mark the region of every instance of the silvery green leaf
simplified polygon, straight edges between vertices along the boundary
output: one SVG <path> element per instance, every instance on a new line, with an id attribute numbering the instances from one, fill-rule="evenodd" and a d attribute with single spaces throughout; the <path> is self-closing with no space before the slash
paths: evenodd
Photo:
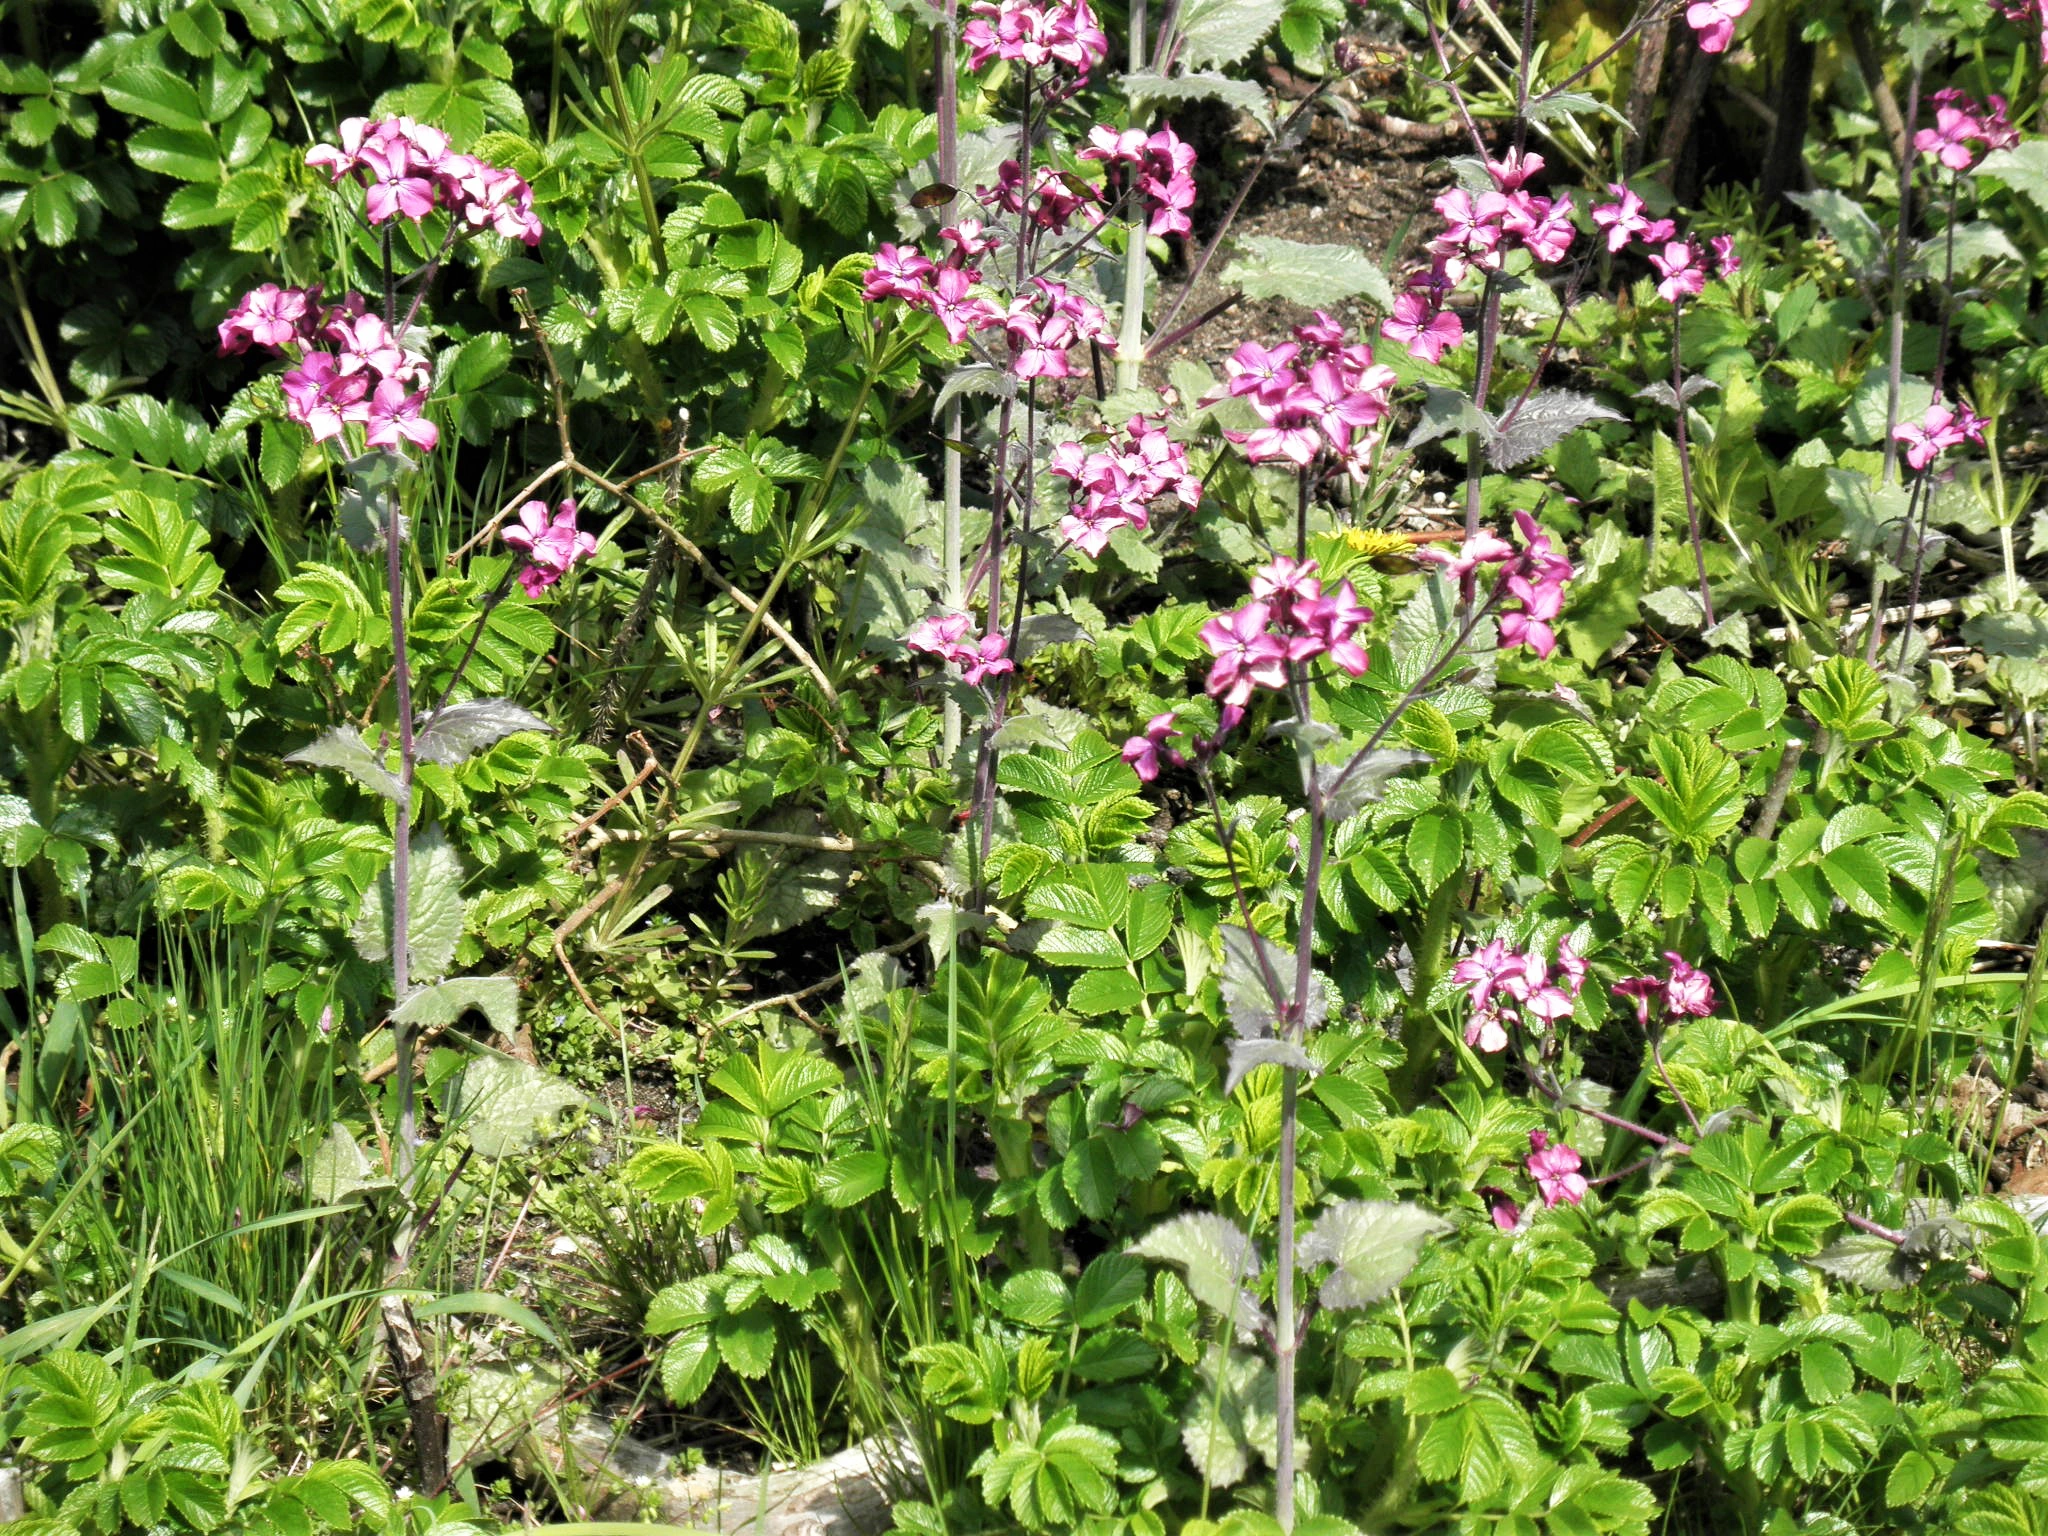
<path id="1" fill-rule="evenodd" d="M 1252 81 L 1218 72 L 1199 72 L 1164 78 L 1151 71 L 1124 74 L 1121 81 L 1133 105 L 1156 103 L 1175 104 L 1188 101 L 1217 100 L 1246 113 L 1270 130 L 1273 123 L 1272 103 L 1268 93 Z"/>
<path id="2" fill-rule="evenodd" d="M 317 1205 L 333 1205 L 363 1191 L 392 1187 L 392 1179 L 376 1173 L 356 1142 L 343 1125 L 335 1124 L 328 1136 L 303 1159 L 302 1174 L 308 1196 Z"/>
<path id="3" fill-rule="evenodd" d="M 1504 413 L 1503 423 L 1491 432 L 1487 447 L 1488 459 L 1498 468 L 1511 468 L 1549 449 L 1574 430 L 1598 420 L 1625 420 L 1622 414 L 1586 395 L 1557 390 L 1545 390 L 1532 395 L 1519 406 Z"/>
<path id="4" fill-rule="evenodd" d="M 477 1155 L 493 1160 L 528 1149 L 553 1131 L 553 1124 L 563 1111 L 587 1101 L 582 1093 L 564 1081 L 525 1063 L 493 1055 L 476 1057 L 462 1067 L 452 1087 L 448 1118 L 465 1134 Z"/>
<path id="5" fill-rule="evenodd" d="M 1428 383 L 1425 387 L 1425 398 L 1417 420 L 1406 441 L 1405 448 L 1410 451 L 1424 444 L 1449 435 L 1471 432 L 1490 435 L 1492 428 L 1491 419 L 1461 392 Z"/>
<path id="6" fill-rule="evenodd" d="M 1860 1232 L 1850 1232 L 1813 1257 L 1810 1262 L 1833 1277 L 1867 1290 L 1881 1292 L 1901 1289 L 1917 1281 L 1924 1272 L 1925 1264 L 1885 1238 Z"/>
<path id="7" fill-rule="evenodd" d="M 468 905 L 461 896 L 461 867 L 459 857 L 437 825 L 415 835 L 412 842 L 409 887 L 409 979 L 417 984 L 436 980 L 447 972 L 463 930 Z M 378 964 L 391 958 L 392 882 L 388 865 L 376 884 L 366 893 L 351 936 L 361 956 Z"/>
<path id="8" fill-rule="evenodd" d="M 1320 1298 L 1324 1306 L 1337 1309 L 1365 1307 L 1389 1294 L 1413 1269 L 1427 1240 L 1452 1229 L 1448 1221 L 1413 1204 L 1351 1199 L 1329 1207 L 1296 1242 L 1301 1264 L 1336 1266 L 1321 1288 Z"/>
<path id="9" fill-rule="evenodd" d="M 344 486 L 340 502 L 338 524 L 345 540 L 360 553 L 382 548 L 386 521 L 394 520 L 401 543 L 408 537 L 407 522 L 397 510 L 399 480 L 410 464 L 397 454 L 383 450 L 373 450 L 349 461 L 344 467 Z"/>
<path id="10" fill-rule="evenodd" d="M 2003 260 L 2019 262 L 2024 258 L 2003 230 L 1988 221 L 1962 221 L 1955 226 L 1952 254 L 1947 232 L 1929 236 L 1918 244 L 1920 265 L 1930 277 L 1941 278 L 1952 258 L 1957 276 L 1967 276 L 1986 263 Z"/>
<path id="11" fill-rule="evenodd" d="M 1352 245 L 1310 244 L 1263 236 L 1250 236 L 1236 242 L 1244 254 L 1224 271 L 1219 282 L 1253 300 L 1280 297 L 1307 307 L 1328 308 L 1345 299 L 1363 295 L 1382 310 L 1391 308 L 1395 297 L 1390 282 L 1378 266 Z"/>
<path id="12" fill-rule="evenodd" d="M 1737 655 L 1747 655 L 1753 647 L 1752 629 L 1748 616 L 1741 614 L 1733 614 L 1718 621 L 1712 628 L 1705 631 L 1703 637 L 1711 646 L 1728 650 Z"/>
<path id="13" fill-rule="evenodd" d="M 1984 156 L 1973 169 L 1976 177 L 1996 180 L 2027 198 L 2043 211 L 2048 211 L 2048 140 L 2030 138 L 2014 148 L 1994 151 Z"/>
<path id="14" fill-rule="evenodd" d="M 1561 1093 L 1564 1106 L 1576 1111 L 1605 1110 L 1613 1098 L 1613 1090 L 1606 1085 L 1589 1078 L 1577 1077 L 1562 1085 Z"/>
<path id="15" fill-rule="evenodd" d="M 948 376 L 935 398 L 933 413 L 939 416 L 951 401 L 963 394 L 977 394 L 1012 400 L 1017 395 L 1017 381 L 1008 371 L 985 364 L 974 363 L 961 366 Z"/>
<path id="16" fill-rule="evenodd" d="M 1433 761 L 1429 754 L 1404 748 L 1379 748 L 1359 754 L 1328 780 L 1334 787 L 1324 795 L 1326 816 L 1332 825 L 1343 821 L 1366 805 L 1380 800 L 1393 776 L 1408 767 Z"/>
<path id="17" fill-rule="evenodd" d="M 1955 1257 L 1969 1250 L 1974 1244 L 1974 1235 L 1967 1224 L 1948 1215 L 1943 1214 L 1917 1221 L 1905 1231 L 1899 1249 L 1902 1254 L 1923 1262 Z"/>
<path id="18" fill-rule="evenodd" d="M 2048 1236 L 2048 1195 L 2007 1194 L 2000 1197 L 2015 1209 L 2034 1231 Z"/>
<path id="19" fill-rule="evenodd" d="M 1668 409 L 1675 410 L 1679 395 L 1668 382 L 1659 380 L 1636 392 L 1636 398 L 1647 399 Z M 1700 394 L 1719 387 L 1715 381 L 1703 375 L 1695 374 L 1686 377 L 1683 382 L 1683 398 L 1689 402 Z"/>
<path id="20" fill-rule="evenodd" d="M 1759 1121 L 1759 1115 L 1742 1105 L 1734 1105 L 1711 1113 L 1702 1124 L 1698 1138 L 1703 1140 L 1731 1129 L 1739 1122 L 1746 1121 L 1754 1123 Z"/>
<path id="21" fill-rule="evenodd" d="M 986 927 L 989 920 L 985 914 L 968 912 L 963 908 L 950 902 L 936 901 L 917 908 L 915 919 L 925 934 L 935 965 L 941 965 L 955 956 L 963 938 Z"/>
<path id="22" fill-rule="evenodd" d="M 1885 362 L 1880 358 L 1869 365 L 1851 398 L 1844 417 L 1844 429 L 1851 443 L 1860 447 L 1880 446 L 1886 434 L 1890 384 Z M 1908 374 L 1900 380 L 1897 421 L 1909 421 L 1921 417 L 1933 402 L 1934 392 L 1929 380 Z M 1890 488 L 1905 493 L 1895 481 Z"/>
<path id="23" fill-rule="evenodd" d="M 534 713 L 504 698 L 484 698 L 447 705 L 425 719 L 415 739 L 415 756 L 421 761 L 444 765 L 456 765 L 509 735 L 525 731 L 553 733 L 554 727 Z"/>
<path id="24" fill-rule="evenodd" d="M 1231 1321 L 1242 1334 L 1253 1335 L 1266 1321 L 1246 1287 L 1260 1274 L 1261 1260 L 1252 1240 L 1227 1217 L 1207 1212 L 1189 1212 L 1159 1224 L 1127 1250 L 1137 1256 L 1173 1264 L 1180 1269 L 1188 1289 L 1197 1301 Z"/>
<path id="25" fill-rule="evenodd" d="M 1571 118 L 1587 113 L 1604 116 L 1626 127 L 1628 121 L 1608 103 L 1589 93 L 1573 91 L 1553 91 L 1530 99 L 1525 115 L 1530 121 L 1547 122 Z M 1492 190 L 1490 178 L 1485 190 Z"/>
<path id="26" fill-rule="evenodd" d="M 1052 646 L 1088 641 L 1092 638 L 1079 622 L 1067 614 L 1054 612 L 1027 616 L 1021 624 L 1015 659 L 1022 661 Z"/>
<path id="27" fill-rule="evenodd" d="M 1698 628 L 1703 621 L 1704 613 L 1697 592 L 1684 586 L 1671 585 L 1643 595 L 1639 604 L 1667 629 L 1690 630 Z"/>
<path id="28" fill-rule="evenodd" d="M 1228 1067 L 1225 1082 L 1225 1095 L 1232 1093 L 1250 1072 L 1263 1065 L 1277 1065 L 1312 1074 L 1316 1071 L 1316 1064 L 1300 1044 L 1275 1038 L 1232 1041 L 1227 1050 Z"/>
<path id="29" fill-rule="evenodd" d="M 507 1037 L 515 1033 L 518 1025 L 518 983 L 510 976 L 449 978 L 414 989 L 392 1015 L 393 1021 L 420 1028 L 443 1028 L 453 1023 L 470 1008 L 482 1013 L 494 1031 Z"/>
<path id="30" fill-rule="evenodd" d="M 1280 21 L 1285 0 L 1189 0 L 1181 12 L 1178 30 L 1181 38 L 1179 65 L 1190 72 L 1238 63 L 1254 50 Z"/>
<path id="31" fill-rule="evenodd" d="M 1293 983 L 1296 959 L 1290 948 L 1234 923 L 1218 927 L 1225 960 L 1220 986 L 1231 1025 L 1243 1040 L 1270 1038 L 1278 1021 L 1280 1006 L 1273 997 L 1276 985 L 1284 999 Z"/>
<path id="32" fill-rule="evenodd" d="M 1854 276 L 1865 277 L 1880 272 L 1887 266 L 1884 233 L 1854 196 L 1832 189 L 1823 189 L 1809 193 L 1787 193 L 1788 198 L 1810 214 L 1842 253 Z"/>
<path id="33" fill-rule="evenodd" d="M 559 1399 L 563 1388 L 559 1374 L 544 1364 L 523 1361 L 518 1364 L 469 1364 L 455 1376 L 452 1389 L 441 1401 L 448 1423 L 448 1454 L 453 1465 L 463 1465 L 473 1452 L 500 1453 L 510 1436 L 541 1433 Z"/>
<path id="34" fill-rule="evenodd" d="M 1299 746 L 1307 746 L 1311 751 L 1318 750 L 1341 739 L 1343 733 L 1329 723 L 1308 719 L 1294 718 L 1270 727 L 1269 734 L 1288 740 Z"/>
<path id="35" fill-rule="evenodd" d="M 1255 1453 L 1270 1464 L 1278 1459 L 1277 1379 L 1271 1365 L 1259 1357 L 1217 1345 L 1204 1360 L 1200 1369 L 1202 1384 L 1185 1407 L 1182 1423 L 1183 1444 L 1197 1471 L 1211 1486 L 1224 1488 L 1244 1478 Z"/>
<path id="36" fill-rule="evenodd" d="M 380 754 L 365 743 L 356 728 L 341 725 L 332 729 L 307 746 L 286 755 L 284 761 L 338 769 L 373 791 L 395 802 L 400 801 L 404 793 L 400 778 L 385 767 Z"/>

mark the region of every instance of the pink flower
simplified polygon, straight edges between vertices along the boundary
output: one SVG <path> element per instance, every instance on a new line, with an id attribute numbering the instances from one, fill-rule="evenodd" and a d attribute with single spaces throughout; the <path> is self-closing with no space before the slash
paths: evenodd
<path id="1" fill-rule="evenodd" d="M 437 207 L 446 208 L 458 228 L 474 232 L 487 229 L 534 246 L 542 238 L 542 225 L 532 211 L 533 195 L 530 185 L 514 172 L 490 165 L 472 156 L 451 153 L 447 136 L 436 128 L 401 117 L 370 122 L 358 116 L 340 124 L 338 145 L 317 145 L 305 158 L 309 166 L 327 171 L 334 183 L 351 174 L 366 182 L 365 217 L 373 226 L 398 216 L 419 222 Z"/>
<path id="2" fill-rule="evenodd" d="M 1608 192 L 1617 199 L 1614 203 L 1593 205 L 1590 214 L 1595 224 L 1606 231 L 1607 248 L 1611 253 L 1621 251 L 1633 237 L 1643 234 L 1649 227 L 1649 222 L 1644 216 L 1645 206 L 1641 198 L 1625 184 L 1615 183 L 1608 186 Z"/>
<path id="3" fill-rule="evenodd" d="M 1417 561 L 1441 565 L 1455 579 L 1461 581 L 1483 564 L 1500 564 L 1514 558 L 1515 548 L 1491 532 L 1482 529 L 1471 539 L 1462 542 L 1455 553 L 1432 547 L 1416 549 L 1414 556 Z"/>
<path id="4" fill-rule="evenodd" d="M 1613 985 L 1610 990 L 1615 995 L 1631 999 L 1635 1003 L 1639 1025 L 1647 1029 L 1650 1024 L 1650 1003 L 1652 999 L 1661 998 L 1664 992 L 1664 981 L 1652 976 L 1642 976 L 1623 980 Z"/>
<path id="5" fill-rule="evenodd" d="M 1422 293 L 1410 291 L 1397 298 L 1392 311 L 1381 327 L 1382 337 L 1405 345 L 1412 356 L 1433 364 L 1438 363 L 1444 353 L 1462 343 L 1464 336 L 1462 321 L 1451 311 L 1434 307 Z"/>
<path id="6" fill-rule="evenodd" d="M 365 374 L 343 375 L 333 354 L 317 351 L 308 352 L 298 367 L 285 373 L 280 381 L 288 418 L 308 427 L 316 442 L 341 436 L 344 425 L 367 420 L 366 399 L 371 390 L 371 379 Z"/>
<path id="7" fill-rule="evenodd" d="M 1198 633 L 1214 658 L 1205 691 L 1227 705 L 1243 707 L 1257 687 L 1279 689 L 1286 685 L 1287 646 L 1283 640 L 1268 632 L 1269 605 L 1255 600 L 1239 609 L 1213 618 Z"/>
<path id="8" fill-rule="evenodd" d="M 1577 232 L 1571 220 L 1572 204 L 1568 195 L 1551 200 L 1518 191 L 1507 194 L 1508 206 L 1503 215 L 1502 226 L 1505 231 L 1516 236 L 1539 262 L 1552 263 L 1563 260 Z"/>
<path id="9" fill-rule="evenodd" d="M 1696 32 L 1698 45 L 1703 52 L 1711 54 L 1725 52 L 1733 36 L 1735 22 L 1750 10 L 1751 0 L 1695 0 L 1686 10 L 1686 22 Z"/>
<path id="10" fill-rule="evenodd" d="M 1734 246 L 1733 236 L 1713 236 L 1709 241 L 1717 277 L 1726 278 L 1741 268 L 1741 259 Z"/>
<path id="11" fill-rule="evenodd" d="M 1547 1209 L 1562 1203 L 1581 1204 L 1590 1187 L 1582 1172 L 1582 1159 L 1578 1153 L 1563 1143 L 1552 1145 L 1546 1132 L 1538 1128 L 1529 1133 L 1531 1154 L 1525 1161 L 1525 1167 L 1537 1183 Z"/>
<path id="12" fill-rule="evenodd" d="M 1512 150 L 1499 161 L 1486 161 L 1486 169 L 1498 188 L 1505 193 L 1517 192 L 1526 181 L 1540 173 L 1546 164 L 1544 157 L 1539 154 Z"/>
<path id="13" fill-rule="evenodd" d="M 991 633 L 984 636 L 960 658 L 963 668 L 963 679 L 969 686 L 981 686 L 991 677 L 1016 671 L 1015 664 L 1007 655 L 1007 637 L 999 633 Z"/>
<path id="14" fill-rule="evenodd" d="M 1153 716 L 1143 734 L 1128 738 L 1122 749 L 1123 760 L 1132 767 L 1142 782 L 1151 783 L 1158 777 L 1163 762 L 1179 768 L 1186 761 L 1178 751 L 1168 745 L 1170 740 L 1183 734 L 1175 723 L 1175 713 L 1170 711 Z"/>
<path id="15" fill-rule="evenodd" d="M 1475 1192 L 1487 1199 L 1490 1217 L 1496 1227 L 1503 1232 L 1513 1233 L 1522 1227 L 1522 1213 L 1519 1206 L 1505 1191 L 1493 1186 L 1482 1186 Z"/>
<path id="16" fill-rule="evenodd" d="M 971 295 L 972 279 L 964 269 L 949 267 L 937 271 L 927 303 L 955 345 L 962 344 L 968 334 L 1004 324 L 1004 312 L 989 300 Z"/>
<path id="17" fill-rule="evenodd" d="M 275 284 L 263 284 L 246 294 L 217 326 L 220 355 L 240 354 L 253 344 L 273 351 L 306 340 L 321 288 L 282 288 Z"/>
<path id="18" fill-rule="evenodd" d="M 1083 78 L 1107 57 L 1108 41 L 1085 0 L 1039 5 L 1027 0 L 978 0 L 971 8 L 973 16 L 960 35 L 970 51 L 968 68 L 979 71 L 994 57 L 1020 63 L 1031 69 L 1058 64 Z"/>
<path id="19" fill-rule="evenodd" d="M 1667 302 L 1678 303 L 1686 296 L 1696 296 L 1704 290 L 1705 276 L 1698 251 L 1692 240 L 1671 240 L 1665 244 L 1661 253 L 1651 253 L 1648 259 L 1661 277 L 1656 290 Z"/>
<path id="20" fill-rule="evenodd" d="M 1959 413 L 1937 396 L 1918 422 L 1902 421 L 1893 429 L 1892 438 L 1905 445 L 1905 455 L 1911 467 L 1917 471 L 1924 471 L 1944 452 L 1967 441 L 1982 442 L 1982 421 L 1967 410 Z"/>
<path id="21" fill-rule="evenodd" d="M 1670 968 L 1669 976 L 1664 986 L 1664 999 L 1667 1012 L 1674 1017 L 1706 1017 L 1714 1011 L 1715 997 L 1713 985 L 1706 973 L 1692 966 L 1679 953 L 1666 951 L 1664 956 Z"/>
<path id="22" fill-rule="evenodd" d="M 1275 384 L 1291 384 L 1296 380 L 1291 365 L 1301 349 L 1292 342 L 1270 349 L 1249 341 L 1239 346 L 1225 362 L 1226 390 L 1232 397 L 1253 394 Z"/>
<path id="23" fill-rule="evenodd" d="M 1314 654 L 1327 655 L 1330 661 L 1350 676 L 1362 676 L 1370 667 L 1369 655 L 1354 637 L 1359 629 L 1372 621 L 1373 611 L 1362 604 L 1351 582 L 1345 579 L 1336 589 L 1296 605 L 1294 619 L 1315 646 Z"/>
<path id="24" fill-rule="evenodd" d="M 998 247 L 1002 241 L 999 234 L 989 231 L 979 219 L 968 218 L 938 231 L 940 240 L 954 248 L 947 258 L 949 264 L 970 268 L 973 261 Z"/>
<path id="25" fill-rule="evenodd" d="M 1316 310 L 1312 322 L 1295 328 L 1294 335 L 1302 345 L 1316 348 L 1331 349 L 1339 348 L 1344 344 L 1347 332 L 1343 324 L 1325 311 Z"/>
<path id="26" fill-rule="evenodd" d="M 1584 958 L 1579 955 L 1568 937 L 1560 941 L 1556 963 L 1557 969 L 1562 977 L 1565 990 L 1574 998 L 1578 997 L 1588 974 L 1588 967 Z"/>
<path id="27" fill-rule="evenodd" d="M 423 417 L 424 391 L 408 394 L 405 385 L 395 378 L 385 378 L 375 387 L 368 407 L 366 441 L 370 446 L 396 449 L 401 442 L 409 443 L 425 452 L 431 452 L 438 444 L 438 429 Z"/>
<path id="28" fill-rule="evenodd" d="M 518 524 L 505 530 L 501 536 L 506 545 L 526 555 L 526 562 L 518 573 L 518 581 L 529 597 L 535 598 L 556 583 L 577 563 L 595 552 L 598 544 L 594 536 L 577 528 L 577 509 L 573 500 L 562 501 L 551 519 L 545 503 L 535 500 L 521 506 Z"/>
<path id="29" fill-rule="evenodd" d="M 972 624 L 972 617 L 966 613 L 933 614 L 920 621 L 903 639 L 908 649 L 951 659 L 952 651 L 963 642 Z"/>
<path id="30" fill-rule="evenodd" d="M 923 304 L 927 297 L 926 279 L 936 270 L 934 264 L 917 249 L 885 243 L 878 247 L 874 264 L 863 276 L 863 297 L 868 303 L 895 297 L 916 304 Z"/>

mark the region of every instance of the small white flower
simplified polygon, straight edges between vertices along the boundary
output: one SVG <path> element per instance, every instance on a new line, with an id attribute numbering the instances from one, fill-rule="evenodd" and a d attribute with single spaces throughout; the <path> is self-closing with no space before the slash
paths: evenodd
<path id="1" fill-rule="evenodd" d="M 400 1486 L 394 1492 L 395 1498 L 400 1501 L 410 1501 L 414 1496 L 413 1490 L 405 1486 Z"/>

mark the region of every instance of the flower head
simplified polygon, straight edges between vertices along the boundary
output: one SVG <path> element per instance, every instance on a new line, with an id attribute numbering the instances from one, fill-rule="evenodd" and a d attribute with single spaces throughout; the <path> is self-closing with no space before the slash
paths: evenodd
<path id="1" fill-rule="evenodd" d="M 1123 760 L 1133 767 L 1141 781 L 1150 783 L 1158 777 L 1163 763 L 1178 767 L 1186 762 L 1181 753 L 1168 745 L 1169 741 L 1184 734 L 1177 724 L 1174 712 L 1168 711 L 1151 717 L 1144 734 L 1128 738 L 1122 749 Z"/>
<path id="2" fill-rule="evenodd" d="M 1905 446 L 1905 457 L 1915 471 L 1926 471 L 1943 452 L 1967 442 L 1982 442 L 1984 422 L 1966 409 L 1958 411 L 1937 396 L 1918 421 L 1902 421 L 1893 429 L 1892 438 Z"/>
<path id="3" fill-rule="evenodd" d="M 1590 1187 L 1582 1171 L 1582 1158 L 1575 1150 L 1562 1143 L 1552 1144 L 1546 1132 L 1537 1128 L 1529 1133 L 1531 1151 L 1524 1165 L 1536 1181 L 1547 1209 L 1562 1203 L 1581 1204 Z"/>
<path id="4" fill-rule="evenodd" d="M 518 523 L 501 534 L 506 545 L 525 554 L 526 560 L 517 577 L 528 597 L 536 597 L 559 581 L 575 564 L 597 551 L 596 537 L 577 528 L 577 509 L 573 500 L 562 501 L 551 518 L 545 503 L 537 500 L 525 503 L 520 509 Z"/>
<path id="5" fill-rule="evenodd" d="M 1669 240 L 1660 252 L 1652 252 L 1648 258 L 1660 277 L 1656 291 L 1668 302 L 1677 303 L 1686 297 L 1696 296 L 1703 291 L 1706 277 L 1699 250 L 1691 240 Z"/>
<path id="6" fill-rule="evenodd" d="M 1695 32 L 1698 45 L 1702 52 L 1712 54 L 1724 52 L 1733 38 L 1735 22 L 1750 10 L 1752 0 L 1695 0 L 1686 9 L 1686 22 Z"/>

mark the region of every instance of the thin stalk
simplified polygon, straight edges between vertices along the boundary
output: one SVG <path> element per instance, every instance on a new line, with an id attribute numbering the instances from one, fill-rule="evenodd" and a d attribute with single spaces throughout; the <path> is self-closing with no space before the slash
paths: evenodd
<path id="1" fill-rule="evenodd" d="M 400 1182 L 411 1198 L 410 1181 L 415 1159 L 416 1133 L 411 1032 L 395 1015 L 409 995 L 409 898 L 410 820 L 416 761 L 406 629 L 407 597 L 396 499 L 387 504 L 385 534 L 387 592 L 390 609 L 395 699 L 400 757 L 400 791 L 395 804 L 392 872 L 391 955 L 393 1014 L 390 1023 L 396 1056 L 396 1091 L 399 1101 L 397 1163 Z"/>
<path id="2" fill-rule="evenodd" d="M 1691 466 L 1686 417 L 1687 413 L 1683 387 L 1682 346 L 1682 324 L 1683 302 L 1673 304 L 1672 351 L 1672 387 L 1675 401 L 1676 445 L 1688 522 L 1689 537 L 1694 555 L 1705 630 L 1712 630 L 1716 623 L 1704 557 L 1704 548 Z"/>
<path id="3" fill-rule="evenodd" d="M 1150 257 L 1147 247 L 1147 217 L 1141 200 L 1134 199 L 1126 223 L 1124 290 L 1117 354 L 1117 389 L 1128 390 L 1137 389 L 1148 350 L 1144 340 L 1145 299 Z M 1145 27 L 1144 0 L 1131 0 L 1129 31 L 1129 71 L 1134 75 L 1145 69 Z M 1136 181 L 1130 167 L 1123 171 L 1127 182 Z M 1134 120 L 1131 126 L 1142 129 L 1146 123 Z"/>
<path id="4" fill-rule="evenodd" d="M 1283 1067 L 1281 1143 L 1278 1182 L 1277 1272 L 1275 1298 L 1276 1411 L 1275 1516 L 1283 1536 L 1290 1536 L 1294 1528 L 1296 1383 L 1296 1360 L 1299 1344 L 1295 1297 L 1295 1199 L 1297 1176 L 1297 1113 L 1298 1071 L 1292 1067 Z"/>
<path id="5" fill-rule="evenodd" d="M 1499 296 L 1494 272 L 1488 271 L 1485 278 L 1477 340 L 1477 363 L 1472 402 L 1479 413 L 1484 414 L 1491 389 L 1500 311 Z M 1481 499 L 1484 464 L 1484 444 L 1478 431 L 1465 433 L 1467 461 L 1465 537 L 1469 541 L 1478 535 L 1481 516 Z"/>
<path id="6" fill-rule="evenodd" d="M 948 404 L 940 427 L 944 438 L 942 556 L 948 609 L 963 609 L 961 529 L 963 492 L 962 405 L 957 398 Z M 936 166 L 939 181 L 948 186 L 958 185 L 958 87 L 955 33 L 959 0 L 945 0 L 940 25 L 934 29 L 938 138 Z M 943 759 L 950 765 L 960 746 L 963 719 L 957 699 L 948 694 L 942 710 Z"/>
<path id="7" fill-rule="evenodd" d="M 666 278 L 668 266 L 655 194 L 638 135 L 632 125 L 628 100 L 618 59 L 619 34 L 615 32 L 600 50 L 621 138 L 633 176 L 648 234 L 651 259 L 657 275 Z"/>

